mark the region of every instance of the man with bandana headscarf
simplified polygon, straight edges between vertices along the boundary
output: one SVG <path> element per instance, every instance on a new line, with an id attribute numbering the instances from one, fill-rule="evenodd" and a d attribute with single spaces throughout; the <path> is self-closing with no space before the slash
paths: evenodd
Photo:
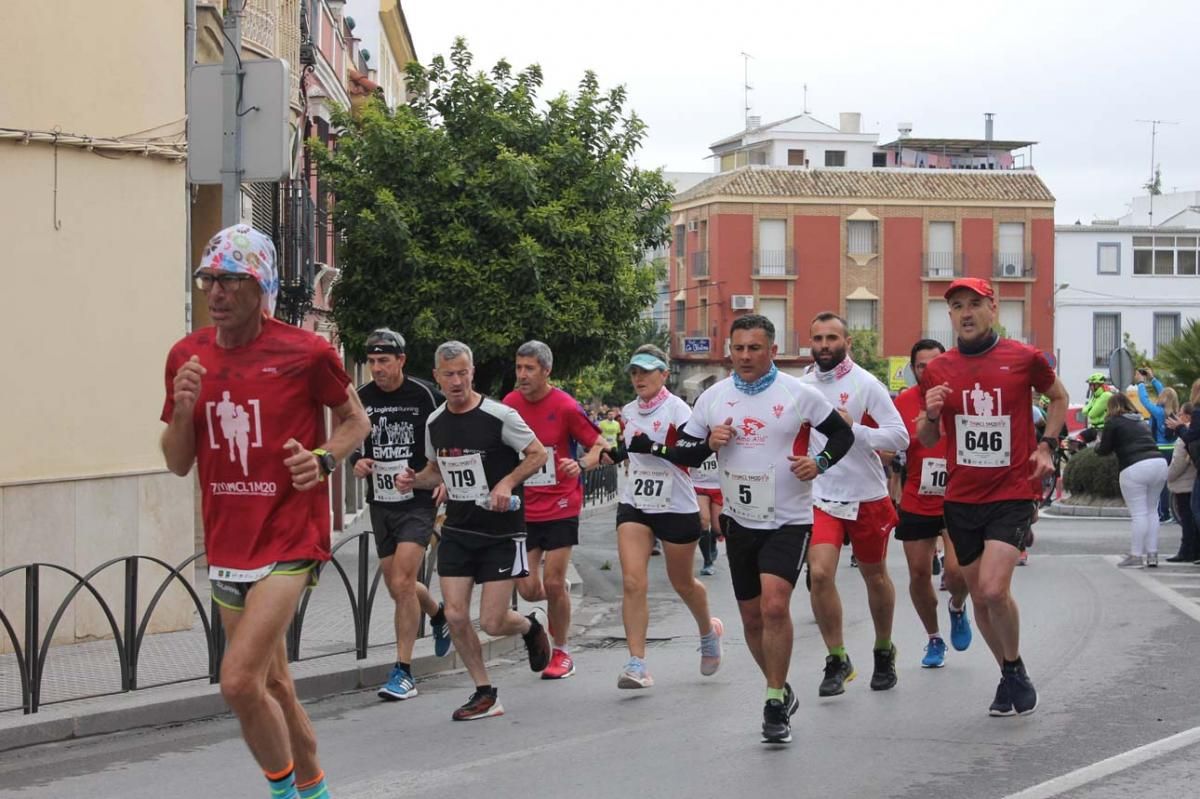
<path id="1" fill-rule="evenodd" d="M 195 274 L 196 285 L 205 295 L 213 325 L 195 331 L 172 346 L 166 363 L 162 448 L 169 470 L 185 477 L 196 463 L 202 494 L 202 511 L 212 599 L 218 605 L 228 641 L 221 665 L 221 692 L 241 723 L 244 740 L 263 770 L 275 799 L 328 796 L 311 722 L 298 701 L 287 664 L 284 636 L 303 591 L 314 584 L 319 564 L 330 558 L 329 492 L 325 479 L 369 432 L 369 422 L 336 352 L 325 339 L 271 318 L 279 286 L 274 245 L 266 235 L 244 224 L 220 230 L 208 243 Z M 233 463 L 225 453 L 224 427 L 231 427 L 240 455 Z M 335 432 L 327 437 L 323 420 L 326 406 L 340 419 Z M 237 415 L 225 420 L 216 409 L 232 403 Z"/>

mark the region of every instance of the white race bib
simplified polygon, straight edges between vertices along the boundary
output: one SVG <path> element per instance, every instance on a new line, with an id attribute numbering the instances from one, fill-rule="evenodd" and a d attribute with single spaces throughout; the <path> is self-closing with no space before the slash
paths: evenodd
<path id="1" fill-rule="evenodd" d="M 219 581 L 239 583 L 255 583 L 269 576 L 278 563 L 272 563 L 261 568 L 249 570 L 240 570 L 210 565 L 209 570 L 209 581 Z"/>
<path id="2" fill-rule="evenodd" d="M 375 461 L 371 475 L 375 500 L 382 502 L 402 502 L 412 499 L 414 495 L 413 491 L 402 492 L 396 488 L 396 478 L 408 468 L 408 460 L 400 460 L 387 462 Z"/>
<path id="3" fill-rule="evenodd" d="M 716 453 L 713 453 L 703 462 L 699 468 L 700 472 L 706 475 L 715 476 L 718 470 L 718 462 Z"/>
<path id="4" fill-rule="evenodd" d="M 920 483 L 918 490 L 918 495 L 929 496 L 944 496 L 948 477 L 946 460 L 941 458 L 925 458 L 922 464 Z"/>
<path id="5" fill-rule="evenodd" d="M 1007 416 L 960 416 L 956 416 L 957 448 L 957 461 L 958 465 L 990 468 L 1005 468 L 1011 465 L 1011 419 Z"/>
<path id="6" fill-rule="evenodd" d="M 746 471 L 738 472 L 723 470 L 721 474 L 721 488 L 726 506 L 731 514 L 748 521 L 773 522 L 775 518 L 775 484 L 774 467 L 764 471 Z"/>
<path id="7" fill-rule="evenodd" d="M 814 505 L 829 515 L 836 518 L 853 521 L 858 519 L 860 501 L 834 501 L 830 500 L 814 499 Z"/>
<path id="8" fill-rule="evenodd" d="M 488 499 L 490 492 L 480 452 L 459 456 L 438 456 L 439 468 L 450 499 L 456 501 L 475 501 Z"/>
<path id="9" fill-rule="evenodd" d="M 552 486 L 557 484 L 557 461 L 555 455 L 555 449 L 552 447 L 546 447 L 547 459 L 539 471 L 524 481 L 524 485 L 528 487 Z"/>
<path id="10" fill-rule="evenodd" d="M 673 478 L 668 468 L 633 467 L 630 475 L 633 503 L 635 507 L 645 510 L 666 510 L 670 508 L 673 485 Z"/>

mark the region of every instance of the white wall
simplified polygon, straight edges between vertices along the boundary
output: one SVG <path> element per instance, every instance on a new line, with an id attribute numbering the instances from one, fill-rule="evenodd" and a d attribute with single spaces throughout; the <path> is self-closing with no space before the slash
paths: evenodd
<path id="1" fill-rule="evenodd" d="M 1120 313 L 1122 333 L 1128 332 L 1138 347 L 1153 356 L 1153 321 L 1155 313 L 1179 313 L 1184 327 L 1190 319 L 1200 319 L 1200 277 L 1134 275 L 1132 241 L 1134 232 L 1116 227 L 1106 229 L 1089 227 L 1056 230 L 1055 275 L 1059 284 L 1069 284 L 1055 294 L 1055 338 L 1058 348 L 1061 375 L 1075 403 L 1083 396 L 1087 375 L 1108 369 L 1093 365 L 1093 314 L 1098 313 Z M 1111 242 L 1120 244 L 1120 275 L 1098 275 L 1098 244 Z"/>
<path id="2" fill-rule="evenodd" d="M 825 150 L 842 150 L 846 152 L 845 167 L 851 169 L 868 169 L 872 167 L 873 155 L 877 148 L 874 141 L 841 140 L 837 134 L 826 136 L 808 136 L 801 138 L 780 138 L 772 141 L 771 166 L 788 166 L 788 149 L 804 149 L 811 168 L 825 168 Z"/>

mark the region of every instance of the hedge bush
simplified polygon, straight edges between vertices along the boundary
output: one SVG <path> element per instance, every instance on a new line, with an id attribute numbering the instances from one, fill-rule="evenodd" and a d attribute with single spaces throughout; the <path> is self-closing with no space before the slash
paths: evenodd
<path id="1" fill-rule="evenodd" d="M 1119 486 L 1119 471 L 1116 456 L 1099 456 L 1091 446 L 1072 456 L 1066 465 L 1063 476 L 1063 488 L 1071 494 L 1084 494 L 1108 498 L 1121 498 Z"/>

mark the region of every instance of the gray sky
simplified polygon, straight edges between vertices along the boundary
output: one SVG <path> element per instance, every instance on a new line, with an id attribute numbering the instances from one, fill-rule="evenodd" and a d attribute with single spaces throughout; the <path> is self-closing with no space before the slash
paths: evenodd
<path id="1" fill-rule="evenodd" d="M 1155 159 L 1162 165 L 1164 191 L 1200 189 L 1200 3 L 1195 0 L 1089 0 L 1011 0 L 1002 4 L 942 1 L 838 3 L 618 0 L 601 3 L 410 0 L 403 5 L 421 61 L 448 50 L 456 34 L 465 36 L 481 70 L 503 57 L 517 68 L 539 62 L 546 78 L 543 96 L 572 90 L 586 69 L 596 70 L 602 86 L 627 85 L 631 106 L 650 126 L 639 163 L 675 171 L 711 171 L 707 144 L 743 128 L 743 51 L 750 53 L 751 112 L 769 121 L 803 111 L 803 84 L 807 82 L 810 112 L 835 125 L 839 111 L 861 111 L 864 132 L 879 132 L 881 143 L 895 139 L 897 121 L 912 121 L 915 137 L 983 137 L 983 112 L 996 112 L 996 137 L 1035 140 L 1033 164 L 1057 198 L 1058 223 L 1119 215 L 1150 176 L 1150 126 L 1134 120 L 1161 119 L 1180 123 L 1160 126 Z"/>

